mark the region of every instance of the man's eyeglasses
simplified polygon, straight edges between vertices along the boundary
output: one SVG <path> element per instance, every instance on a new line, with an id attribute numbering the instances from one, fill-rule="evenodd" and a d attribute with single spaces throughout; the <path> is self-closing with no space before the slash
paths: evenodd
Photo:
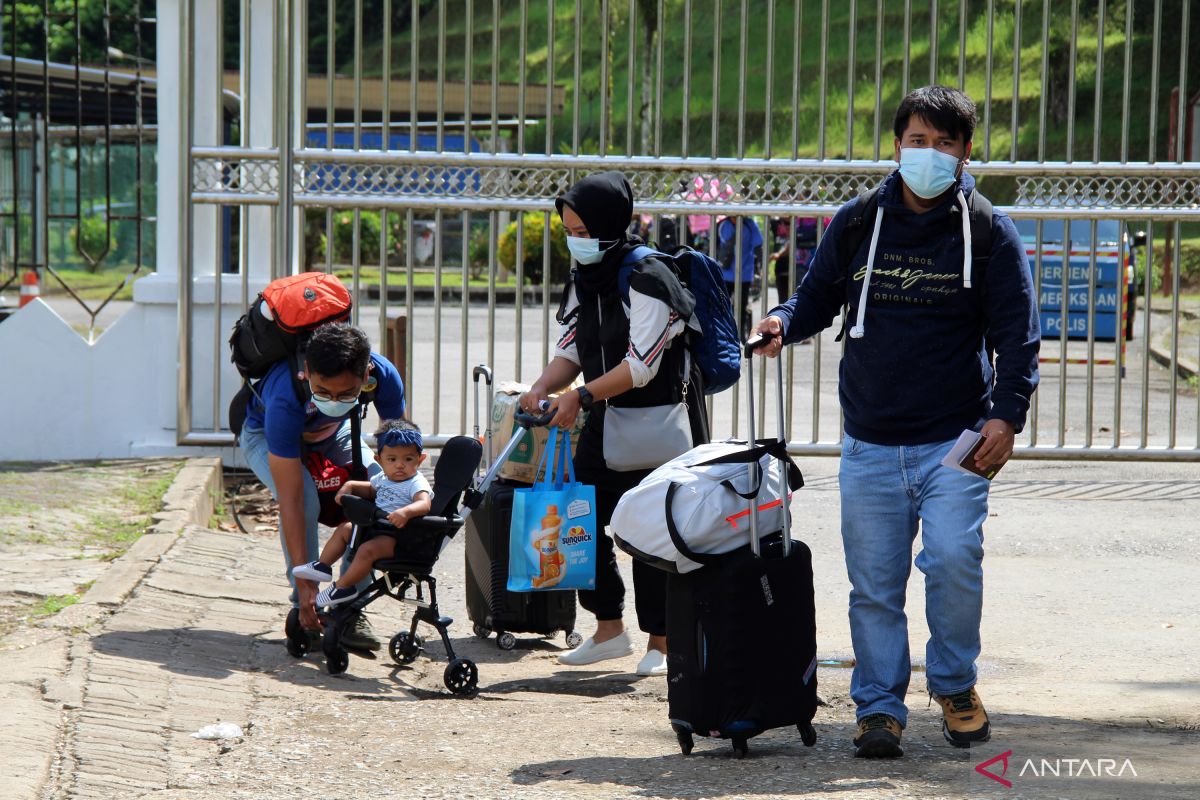
<path id="1" fill-rule="evenodd" d="M 361 389 L 355 392 L 334 396 L 313 390 L 310 383 L 311 396 L 314 400 L 322 402 L 352 402 L 357 401 L 361 393 Z"/>

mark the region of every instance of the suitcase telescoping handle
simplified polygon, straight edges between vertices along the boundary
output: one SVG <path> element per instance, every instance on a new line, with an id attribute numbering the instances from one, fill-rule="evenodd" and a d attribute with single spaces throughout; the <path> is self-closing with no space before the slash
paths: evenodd
<path id="1" fill-rule="evenodd" d="M 747 403 L 749 419 L 749 432 L 747 437 L 750 447 L 754 447 L 756 430 L 753 359 L 754 352 L 768 343 L 775 334 L 758 333 L 748 339 L 744 346 L 747 368 L 746 382 L 747 388 Z M 791 554 L 789 494 L 790 485 L 787 475 L 787 464 L 781 462 L 780 494 L 783 516 L 783 538 L 782 545 L 784 558 Z M 783 382 L 782 357 L 775 358 L 777 366 L 776 388 L 777 393 L 778 441 L 786 441 Z M 756 496 L 751 502 L 750 527 L 752 552 L 757 556 L 761 556 L 759 525 L 759 502 Z M 747 466 L 751 486 L 758 484 L 760 493 L 762 488 L 770 486 L 770 474 L 759 475 L 761 468 L 757 461 Z"/>
<path id="2" fill-rule="evenodd" d="M 492 463 L 492 437 L 493 433 L 491 419 L 494 400 L 493 377 L 492 371 L 488 366 L 480 364 L 473 369 L 474 393 L 474 436 L 478 440 L 480 436 L 480 418 L 479 383 L 481 376 L 485 379 L 488 390 L 488 410 L 484 443 L 485 457 L 485 464 L 490 467 Z"/>

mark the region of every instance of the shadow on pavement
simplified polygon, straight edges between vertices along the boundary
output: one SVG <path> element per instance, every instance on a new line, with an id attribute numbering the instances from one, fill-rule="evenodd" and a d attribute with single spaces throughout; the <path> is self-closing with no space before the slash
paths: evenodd
<path id="1" fill-rule="evenodd" d="M 351 691 L 364 694 L 384 694 L 402 691 L 403 687 L 373 678 L 354 674 L 355 656 L 353 652 L 348 673 L 331 677 L 324 669 L 324 656 L 318 651 L 299 660 L 287 654 L 282 638 L 268 638 L 263 634 L 256 635 L 198 628 L 175 628 L 134 631 L 109 631 L 93 637 L 91 643 L 95 653 L 118 658 L 135 659 L 159 664 L 161 668 L 177 674 L 219 680 L 237 673 L 265 674 L 286 683 L 340 691 Z"/>
<path id="2" fill-rule="evenodd" d="M 1193 767 L 1200 754 L 1200 732 L 1175 729 L 1129 728 L 1111 720 L 1081 721 L 1030 715 L 993 715 L 995 734 L 991 743 L 967 750 L 952 749 L 941 738 L 938 715 L 913 715 L 904 737 L 905 757 L 894 760 L 864 760 L 853 757 L 853 725 L 832 722 L 819 713 L 815 722 L 819 737 L 816 747 L 805 749 L 794 729 L 779 729 L 750 740 L 749 756 L 735 760 L 728 741 L 699 738 L 692 756 L 680 755 L 663 709 L 661 745 L 656 756 L 595 756 L 530 763 L 511 771 L 511 781 L 521 787 L 557 782 L 565 796 L 580 784 L 625 786 L 630 796 L 691 800 L 730 793 L 733 786 L 739 796 L 798 796 L 843 794 L 876 797 L 1048 797 L 1099 800 L 1136 797 L 1193 799 L 1200 796 L 1200 782 Z M 982 773 L 977 767 L 1011 782 L 1011 787 Z"/>

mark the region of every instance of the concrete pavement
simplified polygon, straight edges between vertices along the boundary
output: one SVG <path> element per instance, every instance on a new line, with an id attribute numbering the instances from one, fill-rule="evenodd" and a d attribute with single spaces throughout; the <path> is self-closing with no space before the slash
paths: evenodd
<path id="1" fill-rule="evenodd" d="M 816 720 L 820 741 L 806 750 L 792 730 L 774 731 L 751 741 L 751 759 L 735 762 L 726 743 L 701 740 L 692 758 L 680 756 L 667 723 L 664 680 L 633 676 L 636 657 L 583 669 L 562 668 L 555 660 L 563 641 L 529 639 L 507 654 L 471 636 L 463 605 L 461 537 L 438 562 L 443 605 L 452 617 L 456 649 L 479 663 L 481 692 L 474 699 L 451 698 L 440 683 L 445 657 L 436 643 L 409 668 L 353 656 L 346 676 L 329 677 L 320 658 L 292 659 L 281 645 L 286 592 L 276 536 L 221 533 L 189 523 L 155 558 L 142 558 L 141 577 L 100 607 L 73 606 L 46 627 L 27 629 L 0 643 L 3 703 L 21 723 L 21 746 L 6 748 L 7 781 L 0 795 L 15 798 L 284 798 L 299 794 L 335 797 L 767 797 L 827 795 L 849 798 L 946 797 L 1195 798 L 1200 792 L 1200 670 L 1195 655 L 1200 606 L 1192 589 L 1200 557 L 1200 470 L 1193 466 L 1013 463 L 995 484 L 987 536 L 984 642 L 979 688 L 997 728 L 992 743 L 971 751 L 954 751 L 941 740 L 937 708 L 926 708 L 921 670 L 925 631 L 919 572 L 909 586 L 913 672 L 905 759 L 883 763 L 852 759 L 853 708 L 848 696 L 850 650 L 834 459 L 802 461 L 809 485 L 795 498 L 796 532 L 815 553 L 823 707 Z M 191 733 L 218 721 L 234 721 L 246 731 L 242 739 L 217 743 L 192 738 Z M 376 630 L 386 638 L 403 624 L 398 603 L 373 605 Z M 973 768 L 1007 753 L 1009 789 Z"/>

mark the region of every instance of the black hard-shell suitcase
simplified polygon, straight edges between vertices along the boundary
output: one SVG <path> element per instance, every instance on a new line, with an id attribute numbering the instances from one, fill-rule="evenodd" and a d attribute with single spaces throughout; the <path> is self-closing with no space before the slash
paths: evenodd
<path id="1" fill-rule="evenodd" d="M 566 643 L 571 649 L 580 645 L 583 637 L 574 630 L 576 615 L 575 593 L 570 591 L 508 592 L 507 587 L 509 552 L 509 536 L 514 490 L 528 485 L 504 480 L 494 480 L 484 487 L 480 504 L 466 520 L 465 565 L 467 610 L 476 635 L 484 639 L 494 632 L 500 649 L 511 650 L 516 643 L 515 633 L 531 633 L 546 636 L 561 631 L 566 634 Z M 507 447 L 493 463 L 491 453 L 491 426 L 489 413 L 486 450 L 490 475 L 494 475 L 521 439 L 524 431 L 514 434 Z M 489 387 L 489 410 L 492 382 L 491 372 L 485 365 L 474 369 L 476 389 L 475 416 L 475 435 L 479 435 L 478 383 L 482 376 Z"/>
<path id="2" fill-rule="evenodd" d="M 758 528 L 758 502 L 752 502 L 751 545 L 726 554 L 695 558 L 706 566 L 686 574 L 670 574 L 668 582 L 667 619 L 669 715 L 683 754 L 691 753 L 696 735 L 731 739 L 738 758 L 748 753 L 747 739 L 770 729 L 795 725 L 805 745 L 812 746 L 818 737 L 811 723 L 817 709 L 817 658 L 814 592 L 811 553 L 805 543 L 790 540 L 790 515 L 785 515 L 785 528 L 760 539 Z M 751 432 L 755 431 L 752 366 L 746 375 Z M 780 439 L 784 438 L 782 391 L 782 368 L 778 371 Z M 747 346 L 747 363 L 751 363 L 751 347 Z"/>

